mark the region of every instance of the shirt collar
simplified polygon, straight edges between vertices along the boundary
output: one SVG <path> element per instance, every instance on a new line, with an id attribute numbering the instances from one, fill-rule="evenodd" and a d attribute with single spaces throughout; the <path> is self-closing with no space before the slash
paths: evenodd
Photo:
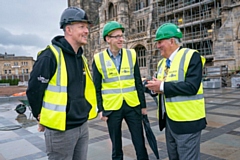
<path id="1" fill-rule="evenodd" d="M 172 62 L 174 58 L 180 47 L 179 47 L 170 55 L 169 60 Z"/>
<path id="2" fill-rule="evenodd" d="M 114 57 L 112 53 L 109 48 L 107 49 L 110 57 Z M 120 48 L 118 55 L 116 56 L 121 56 L 121 50 Z"/>

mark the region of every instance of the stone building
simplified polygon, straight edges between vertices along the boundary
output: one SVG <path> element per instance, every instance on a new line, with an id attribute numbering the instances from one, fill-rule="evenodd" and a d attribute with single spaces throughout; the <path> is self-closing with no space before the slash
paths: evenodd
<path id="1" fill-rule="evenodd" d="M 205 57 L 207 61 L 206 66 L 227 66 L 229 70 L 240 70 L 240 0 L 68 0 L 69 6 L 77 6 L 83 8 L 88 14 L 93 23 L 90 29 L 89 45 L 85 46 L 86 55 L 91 63 L 94 54 L 101 51 L 107 47 L 102 38 L 102 30 L 105 23 L 112 20 L 120 22 L 125 28 L 125 37 L 126 41 L 124 47 L 129 48 L 133 48 L 137 51 L 137 56 L 142 76 L 146 76 L 153 75 L 156 70 L 157 63 L 161 58 L 159 51 L 156 49 L 154 40 L 156 31 L 159 26 L 166 22 L 174 23 L 179 26 L 184 35 L 182 41 L 184 47 L 196 49 Z"/>
<path id="2" fill-rule="evenodd" d="M 3 79 L 19 79 L 22 81 L 26 81 L 29 79 L 29 75 L 32 70 L 32 69 L 34 62 L 33 57 L 20 56 L 16 56 L 13 54 L 6 54 L 8 53 L 2 54 L 0 52 L 0 80 Z"/>

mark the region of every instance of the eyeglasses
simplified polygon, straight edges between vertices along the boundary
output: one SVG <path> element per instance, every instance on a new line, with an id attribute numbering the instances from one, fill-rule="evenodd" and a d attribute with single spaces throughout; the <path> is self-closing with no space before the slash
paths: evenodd
<path id="1" fill-rule="evenodd" d="M 112 38 L 116 38 L 118 40 L 122 38 L 124 38 L 124 36 L 123 35 L 119 35 L 113 36 L 108 35 L 108 37 Z"/>

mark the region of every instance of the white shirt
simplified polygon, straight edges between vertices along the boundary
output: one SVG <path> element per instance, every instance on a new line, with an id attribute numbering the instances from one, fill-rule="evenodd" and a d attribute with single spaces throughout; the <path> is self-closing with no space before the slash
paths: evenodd
<path id="1" fill-rule="evenodd" d="M 170 62 L 170 66 L 176 54 L 180 47 L 178 48 L 171 54 L 169 58 Z M 164 90 L 164 82 L 163 80 L 160 86 L 160 91 L 163 92 Z"/>
<path id="2" fill-rule="evenodd" d="M 164 117 L 164 113 L 166 112 L 164 100 L 164 96 L 162 95 L 161 97 L 162 101 L 161 99 L 162 106 L 161 104 L 162 112 L 162 120 Z M 178 47 L 170 56 L 169 58 L 170 62 L 170 66 L 171 64 L 171 63 L 173 60 L 176 54 L 179 49 Z M 163 93 L 164 89 L 164 82 L 163 80 L 160 86 L 160 91 L 162 91 Z"/>

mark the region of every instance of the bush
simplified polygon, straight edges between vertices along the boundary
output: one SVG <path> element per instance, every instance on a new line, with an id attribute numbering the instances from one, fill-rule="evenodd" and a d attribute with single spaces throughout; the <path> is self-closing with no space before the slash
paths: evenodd
<path id="1" fill-rule="evenodd" d="M 9 83 L 11 85 L 18 85 L 18 82 L 21 80 L 17 79 L 2 79 L 4 80 L 0 80 L 0 83 Z"/>

